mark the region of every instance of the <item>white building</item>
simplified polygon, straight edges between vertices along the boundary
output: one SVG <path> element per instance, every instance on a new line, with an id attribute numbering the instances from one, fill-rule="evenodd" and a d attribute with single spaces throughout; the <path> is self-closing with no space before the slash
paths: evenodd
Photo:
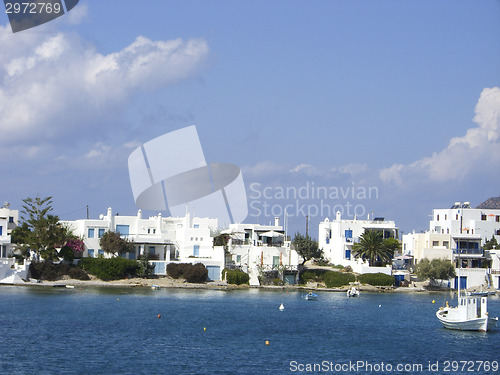
<path id="1" fill-rule="evenodd" d="M 18 224 L 18 210 L 12 210 L 7 202 L 5 203 L 1 209 L 0 207 L 0 258 L 5 258 L 13 256 L 13 246 L 11 243 L 11 234 L 12 230 L 16 228 Z"/>
<path id="2" fill-rule="evenodd" d="M 70 227 L 75 235 L 84 237 L 85 251 L 83 255 L 89 257 L 108 256 L 100 247 L 99 241 L 106 231 L 111 231 L 119 233 L 134 243 L 134 251 L 125 255 L 130 259 L 137 259 L 139 255 L 149 254 L 151 262 L 155 264 L 155 274 L 166 274 L 166 265 L 171 262 L 182 263 L 202 263 L 208 268 L 210 280 L 220 280 L 222 270 L 224 266 L 224 251 L 222 247 L 213 248 L 213 241 L 212 232 L 217 229 L 217 219 L 191 217 L 187 212 L 185 217 L 162 217 L 161 214 L 144 219 L 140 209 L 136 216 L 127 216 L 113 215 L 110 207 L 105 215 L 100 215 L 100 219 L 84 219 L 72 221 L 62 221 L 61 223 Z"/>
<path id="3" fill-rule="evenodd" d="M 493 285 L 499 288 L 500 268 L 497 251 L 484 251 L 481 246 L 494 235 L 499 241 L 500 237 L 500 209 L 473 209 L 468 202 L 463 203 L 457 202 L 449 209 L 434 209 L 428 232 L 422 233 L 411 233 L 403 236 L 403 253 L 414 257 L 414 265 L 424 258 L 433 259 L 448 259 L 460 268 L 461 288 L 476 288 L 482 285 L 486 286 Z M 457 288 L 457 278 L 454 283 L 449 285 Z"/>
<path id="4" fill-rule="evenodd" d="M 359 242 L 359 237 L 366 231 L 377 231 L 382 234 L 383 238 L 398 238 L 398 229 L 393 221 L 387 221 L 383 218 L 374 218 L 373 220 L 343 219 L 341 217 L 341 213 L 337 211 L 335 220 L 330 220 L 327 218 L 319 224 L 319 248 L 323 250 L 325 258 L 330 262 L 336 265 L 351 266 L 354 271 L 360 273 L 373 273 L 382 272 L 391 275 L 391 266 L 383 267 L 369 267 L 367 262 L 360 259 L 355 259 L 352 253 L 354 243 Z"/>
<path id="5" fill-rule="evenodd" d="M 482 243 L 488 240 L 493 236 L 500 242 L 500 209 L 477 209 L 471 208 L 469 202 L 461 203 L 457 202 L 449 209 L 433 209 L 433 217 L 430 223 L 429 230 L 433 233 L 451 234 L 453 236 L 460 234 L 463 235 L 473 235 L 481 237 Z"/>
<path id="6" fill-rule="evenodd" d="M 265 273 L 274 271 L 283 280 L 285 284 L 296 284 L 298 276 L 298 267 L 302 260 L 296 251 L 290 248 L 290 241 L 286 240 L 283 226 L 279 225 L 279 219 L 275 217 L 275 225 L 243 224 L 230 224 L 228 229 L 222 232 L 230 235 L 230 239 L 228 244 L 229 258 L 227 264 L 228 267 L 236 267 L 249 274 L 250 278 L 250 285 L 260 285 L 259 276 L 263 276 Z"/>

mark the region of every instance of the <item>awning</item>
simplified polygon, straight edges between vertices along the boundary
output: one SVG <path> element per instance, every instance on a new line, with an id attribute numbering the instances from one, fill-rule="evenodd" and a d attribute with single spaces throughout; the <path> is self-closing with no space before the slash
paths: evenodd
<path id="1" fill-rule="evenodd" d="M 284 235 L 284 234 L 270 230 L 272 231 L 265 232 L 261 234 L 260 235 L 260 236 L 271 237 L 283 237 Z"/>

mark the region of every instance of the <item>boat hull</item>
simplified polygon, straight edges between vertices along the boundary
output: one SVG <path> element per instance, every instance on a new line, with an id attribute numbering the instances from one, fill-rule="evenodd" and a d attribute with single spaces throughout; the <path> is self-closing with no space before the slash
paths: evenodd
<path id="1" fill-rule="evenodd" d="M 448 319 L 443 316 L 443 311 L 439 311 L 435 314 L 445 328 L 450 329 L 456 330 L 473 331 L 480 331 L 485 332 L 489 330 L 496 325 L 495 318 L 491 318 L 485 317 L 473 319 L 463 320 L 456 320 Z"/>

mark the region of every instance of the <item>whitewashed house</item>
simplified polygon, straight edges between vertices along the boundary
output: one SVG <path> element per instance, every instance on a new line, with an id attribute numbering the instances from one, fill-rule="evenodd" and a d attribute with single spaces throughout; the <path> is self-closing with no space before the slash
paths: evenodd
<path id="1" fill-rule="evenodd" d="M 388 221 L 383 218 L 378 218 L 362 220 L 358 219 L 342 219 L 339 210 L 334 220 L 326 219 L 319 224 L 319 239 L 318 237 L 319 248 L 323 250 L 325 259 L 336 265 L 351 266 L 354 272 L 361 273 L 375 273 L 379 272 L 391 275 L 392 271 L 392 266 L 380 267 L 370 267 L 367 261 L 355 258 L 352 253 L 354 244 L 359 242 L 360 236 L 367 231 L 377 231 L 381 233 L 383 238 L 398 238 L 398 229 L 393 221 Z"/>
<path id="2" fill-rule="evenodd" d="M 473 209 L 468 202 L 463 203 L 457 202 L 449 209 L 434 209 L 429 225 L 429 230 L 424 233 L 411 233 L 403 236 L 403 253 L 414 257 L 415 265 L 424 258 L 433 259 L 446 259 L 452 261 L 460 270 L 461 288 L 477 288 L 481 286 L 493 286 L 500 288 L 500 269 L 496 251 L 484 251 L 481 246 L 494 235 L 499 241 L 500 237 L 500 210 L 494 209 Z M 450 286 L 457 288 L 458 278 L 449 281 Z"/>
<path id="3" fill-rule="evenodd" d="M 13 256 L 15 248 L 11 241 L 11 236 L 12 230 L 16 228 L 18 224 L 18 210 L 11 210 L 9 204 L 5 203 L 1 209 L 0 207 L 0 284 L 5 284 L 22 283 L 24 278 L 26 278 L 30 262 L 26 260 L 23 264 L 18 264 Z"/>
<path id="4" fill-rule="evenodd" d="M 106 215 L 100 215 L 100 219 L 85 219 L 60 222 L 71 228 L 75 235 L 83 237 L 85 245 L 84 257 L 111 256 L 104 253 L 99 244 L 100 239 L 106 231 L 116 232 L 134 243 L 134 251 L 124 255 L 130 259 L 137 259 L 139 255 L 149 254 L 149 258 L 155 265 L 155 274 L 166 274 L 166 265 L 171 262 L 180 263 L 202 263 L 208 268 L 210 280 L 220 280 L 222 271 L 224 267 L 224 251 L 222 247 L 213 247 L 213 239 L 212 234 L 217 228 L 218 223 L 216 219 L 191 217 L 189 213 L 182 217 L 164 217 L 160 214 L 147 218 L 143 218 L 141 209 L 135 216 L 112 215 L 112 209 L 108 208 Z"/>
<path id="5" fill-rule="evenodd" d="M 245 224 L 230 224 L 228 229 L 222 232 L 231 235 L 227 247 L 229 252 L 227 266 L 230 267 L 236 267 L 249 274 L 250 280 L 250 284 L 255 286 L 260 285 L 259 276 L 263 276 L 265 272 L 276 271 L 285 284 L 296 284 L 298 280 L 298 267 L 301 263 L 302 259 L 295 250 L 291 249 L 289 240 L 287 240 L 283 227 L 279 223 L 279 218 L 275 218 L 275 225 Z"/>
<path id="6" fill-rule="evenodd" d="M 10 205 L 6 202 L 1 209 L 0 207 L 0 258 L 5 258 L 13 256 L 13 246 L 11 242 L 11 234 L 12 230 L 16 228 L 18 224 L 18 210 L 10 209 Z"/>

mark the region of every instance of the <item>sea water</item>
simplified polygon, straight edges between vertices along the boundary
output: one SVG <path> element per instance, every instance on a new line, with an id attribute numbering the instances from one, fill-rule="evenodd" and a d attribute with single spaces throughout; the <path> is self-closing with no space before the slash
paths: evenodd
<path id="1" fill-rule="evenodd" d="M 153 290 L 145 288 L 75 288 L 11 287 L 0 287 L 0 374 L 276 374 L 313 373 L 338 374 L 413 373 L 418 374 L 499 373 L 500 349 L 500 335 L 499 330 L 487 333 L 452 331 L 443 328 L 435 316 L 436 309 L 450 298 L 449 294 L 362 293 L 360 298 L 347 298 L 344 293 L 318 292 L 318 300 L 306 301 L 298 291 L 249 289 L 233 291 L 170 289 Z M 489 311 L 492 316 L 500 316 L 500 297 L 489 297 Z M 278 310 L 281 303 L 286 309 Z"/>

